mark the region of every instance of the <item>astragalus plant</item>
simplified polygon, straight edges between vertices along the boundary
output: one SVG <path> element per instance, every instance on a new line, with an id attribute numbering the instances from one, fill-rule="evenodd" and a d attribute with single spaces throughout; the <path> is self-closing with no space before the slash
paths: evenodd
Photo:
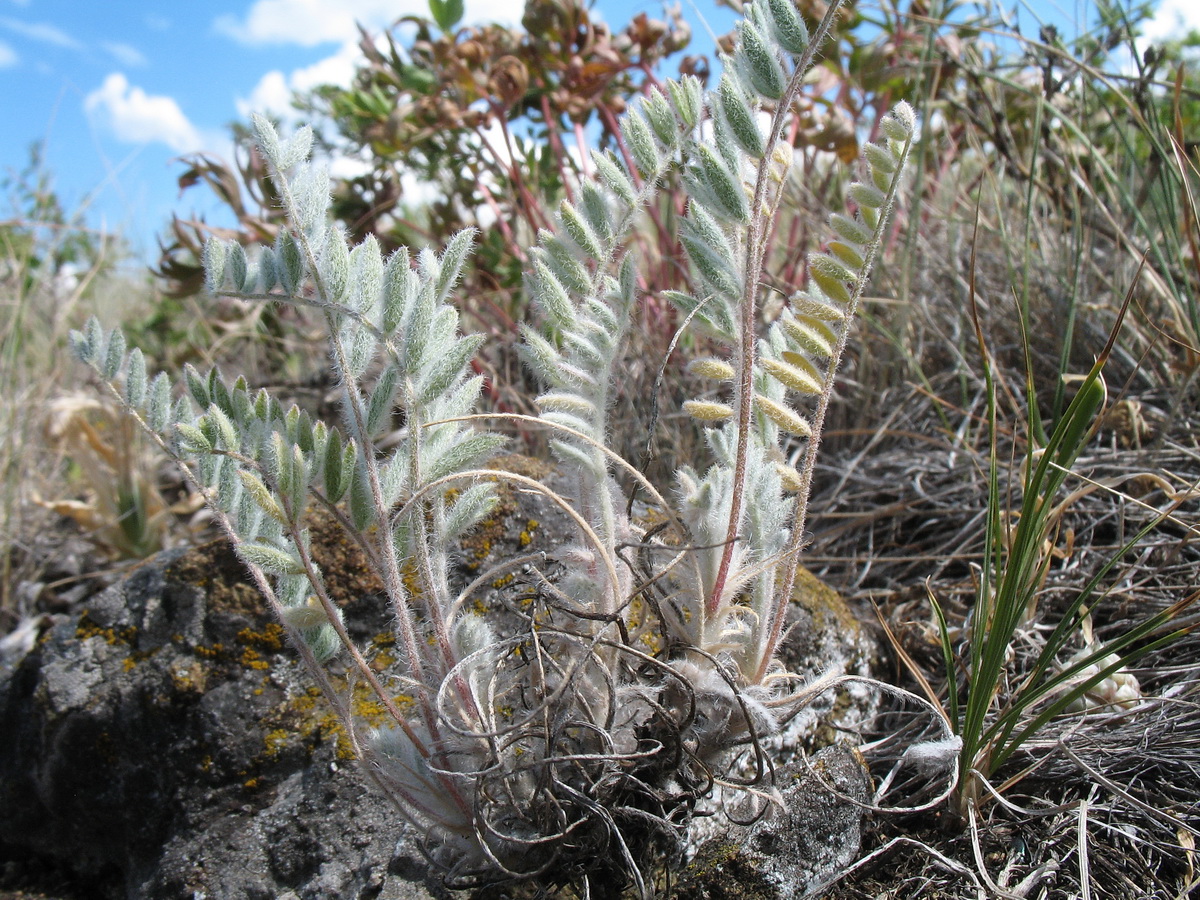
<path id="1" fill-rule="evenodd" d="M 749 7 L 718 87 L 707 95 L 691 77 L 650 92 L 622 121 L 621 155 L 596 153 L 576 194 L 528 252 L 527 283 L 542 321 L 522 329 L 522 352 L 546 389 L 536 401 L 554 453 L 573 488 L 557 493 L 523 476 L 481 468 L 504 442 L 472 416 L 482 385 L 470 367 L 481 338 L 460 336 L 453 296 L 473 235 L 458 233 L 440 253 L 399 251 L 385 261 L 373 237 L 350 249 L 338 226 L 328 224 L 329 183 L 325 171 L 307 162 L 312 133 L 304 128 L 285 142 L 263 118 L 254 127 L 290 224 L 274 244 L 247 255 L 240 246 L 211 241 L 204 255 L 213 294 L 318 307 L 327 322 L 330 362 L 341 391 L 341 421 L 323 424 L 238 380 L 188 369 L 178 392 L 162 374 L 150 380 L 142 354 L 92 320 L 74 345 L 187 470 L 346 726 L 368 771 L 453 880 L 540 876 L 585 878 L 596 865 L 620 870 L 645 895 L 651 854 L 678 841 L 696 801 L 722 782 L 733 788 L 764 777 L 747 755 L 798 701 L 798 687 L 776 661 L 801 549 L 811 472 L 835 370 L 895 196 L 916 124 L 906 104 L 881 121 L 882 141 L 866 148 L 867 179 L 850 187 L 853 215 L 833 214 L 827 251 L 810 255 L 808 284 L 769 326 L 761 326 L 775 213 L 786 195 L 792 154 L 786 130 L 805 77 L 839 4 L 811 36 L 790 0 L 760 0 Z M 681 466 L 674 487 L 658 490 L 605 447 L 612 385 L 639 292 L 638 260 L 622 249 L 666 172 L 680 169 L 690 199 L 680 235 L 702 293 L 672 296 L 684 327 L 701 333 L 713 354 L 689 363 L 714 389 L 684 407 L 707 426 L 712 462 Z M 514 558 L 457 591 L 447 574 L 456 539 L 493 511 L 496 478 L 545 495 L 565 510 L 575 528 L 554 559 Z M 335 515 L 381 578 L 394 620 L 399 661 L 379 675 L 349 635 L 312 553 L 306 523 L 314 507 Z M 371 731 L 358 726 L 328 667 L 349 664 L 388 711 L 389 725 Z M 528 604 L 510 603 L 508 615 L 478 611 L 476 589 L 520 568 Z M 659 509 L 634 522 L 622 481 Z"/>

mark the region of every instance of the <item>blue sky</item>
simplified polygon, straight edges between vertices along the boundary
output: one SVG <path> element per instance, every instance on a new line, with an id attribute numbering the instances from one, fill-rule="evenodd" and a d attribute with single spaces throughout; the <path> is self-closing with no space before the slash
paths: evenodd
<path id="1" fill-rule="evenodd" d="M 24 168 L 33 142 L 44 142 L 45 158 L 65 207 L 71 211 L 86 203 L 88 225 L 126 234 L 138 259 L 154 259 L 154 236 L 163 230 L 173 210 L 183 215 L 195 210 L 202 193 L 194 190 L 179 201 L 176 186 L 181 154 L 202 150 L 229 157 L 228 125 L 257 109 L 285 111 L 290 90 L 327 82 L 348 83 L 356 53 L 356 20 L 377 31 L 404 14 L 425 12 L 427 0 L 199 0 L 165 3 L 160 0 L 0 0 L 0 179 Z M 1034 12 L 1069 30 L 1090 18 L 1088 0 L 1037 0 L 1021 12 L 1023 22 L 1032 23 Z M 523 0 L 466 0 L 467 21 L 519 21 Z M 638 10 L 661 17 L 659 0 L 597 0 L 598 12 L 614 27 L 626 23 Z M 1200 1 L 1165 0 L 1153 29 L 1163 35 L 1177 28 L 1181 16 L 1200 28 Z M 699 42 L 703 40 L 699 14 L 728 23 L 728 11 L 715 11 L 712 0 L 696 0 L 696 6 L 685 4 Z M 0 220 L 12 212 L 0 201 Z"/>

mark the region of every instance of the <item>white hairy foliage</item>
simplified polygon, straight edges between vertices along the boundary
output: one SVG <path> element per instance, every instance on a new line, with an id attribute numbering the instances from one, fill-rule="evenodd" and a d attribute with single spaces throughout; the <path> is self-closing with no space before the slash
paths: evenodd
<path id="1" fill-rule="evenodd" d="M 448 574 L 454 542 L 495 510 L 497 494 L 475 471 L 504 441 L 461 420 L 475 410 L 483 382 L 470 369 L 483 338 L 461 334 L 453 297 L 474 240 L 469 230 L 453 236 L 442 252 L 400 249 L 385 260 L 374 236 L 353 247 L 330 217 L 330 175 L 308 160 L 313 134 L 306 128 L 284 141 L 266 119 L 255 117 L 254 130 L 289 222 L 271 246 L 251 249 L 212 238 L 203 250 L 207 289 L 213 294 L 318 307 L 324 317 L 341 403 L 340 422 L 322 423 L 237 379 L 187 366 L 175 391 L 163 374 L 151 378 L 143 355 L 92 319 L 72 344 L 188 472 L 338 711 L 347 714 L 322 665 L 336 655 L 347 656 L 393 720 L 357 743 L 399 808 L 454 870 L 495 866 L 576 824 L 534 819 L 540 804 L 502 799 L 536 793 L 552 817 L 586 806 L 605 829 L 613 822 L 600 797 L 582 805 L 553 792 L 570 781 L 555 768 L 630 750 L 629 771 L 652 710 L 693 710 L 682 738 L 704 761 L 775 727 L 768 681 L 799 545 L 812 458 L 794 469 L 783 462 L 795 441 L 815 447 L 847 334 L 882 236 L 916 125 L 904 103 L 881 123 L 882 141 L 865 149 L 867 177 L 848 188 L 855 213 L 831 215 L 828 249 L 809 257 L 807 283 L 769 328 L 759 326 L 759 289 L 770 223 L 787 181 L 792 147 L 779 139 L 804 73 L 838 6 L 811 38 L 791 0 L 753 0 L 737 32 L 739 40 L 713 93 L 689 76 L 648 92 L 620 120 L 625 155 L 593 154 L 594 171 L 530 249 L 526 283 L 540 322 L 521 325 L 521 353 L 544 387 L 536 402 L 554 454 L 574 480 L 571 512 L 577 532 L 559 552 L 556 580 L 533 568 L 530 578 L 552 601 L 546 618 L 531 615 L 526 635 L 504 636 L 450 591 Z M 680 466 L 675 481 L 672 541 L 656 545 L 683 560 L 644 586 L 628 550 L 642 542 L 616 478 L 627 473 L 605 449 L 615 381 L 639 291 L 636 259 L 625 250 L 641 214 L 674 168 L 688 193 L 678 237 L 691 266 L 696 295 L 665 295 L 717 351 L 688 365 L 713 390 L 682 408 L 707 427 L 711 463 Z M 356 530 L 391 604 L 401 673 L 384 685 L 347 633 L 309 546 L 306 518 L 313 504 L 334 508 Z M 644 666 L 628 664 L 619 643 L 632 627 L 665 635 L 676 654 L 658 661 L 675 675 L 643 685 Z M 658 618 L 649 623 L 635 590 L 655 591 Z M 616 697 L 642 698 L 621 718 Z M 545 721 L 526 732 L 512 724 Z"/>

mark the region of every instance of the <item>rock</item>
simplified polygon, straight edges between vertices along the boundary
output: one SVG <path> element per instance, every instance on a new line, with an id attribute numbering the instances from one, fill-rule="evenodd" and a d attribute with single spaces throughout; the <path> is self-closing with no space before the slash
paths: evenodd
<path id="1" fill-rule="evenodd" d="M 144 563 L 122 581 L 88 600 L 78 615 L 44 615 L 0 647 L 0 887 L 40 890 L 57 900 L 92 898 L 242 898 L 424 900 L 449 896 L 413 849 L 394 807 L 370 787 L 352 758 L 346 735 L 288 646 L 229 546 L 217 541 L 191 550 L 168 551 Z M 745 851 L 758 879 L 809 884 L 856 846 L 851 821 L 792 765 L 784 795 L 795 799 L 788 832 L 754 829 Z M 790 654 L 788 663 L 807 675 L 829 669 L 860 673 L 869 663 L 874 645 L 836 596 L 808 586 L 795 609 L 800 657 Z M 461 553 L 462 578 L 469 580 L 499 557 L 549 548 L 569 532 L 564 514 L 537 496 L 511 493 L 502 497 L 501 512 L 468 540 Z M 354 638 L 380 659 L 389 651 L 388 615 L 356 549 L 316 523 L 312 542 Z M 814 714 L 805 743 L 823 742 L 817 722 L 856 716 L 857 705 L 832 698 Z M 355 713 L 369 724 L 384 713 L 364 690 L 351 696 Z M 758 865 L 774 840 L 792 851 L 772 869 Z"/>
<path id="2" fill-rule="evenodd" d="M 794 762 L 777 772 L 776 783 L 782 793 L 783 809 L 776 807 L 756 823 L 746 827 L 734 825 L 702 846 L 682 878 L 674 897 L 678 900 L 784 900 L 812 895 L 821 889 L 829 880 L 856 860 L 861 847 L 863 810 L 855 804 L 869 801 L 870 776 L 862 757 L 841 745 L 824 748 L 808 762 Z"/>
<path id="3" fill-rule="evenodd" d="M 46 869 L 85 885 L 87 897 L 192 898 L 274 898 L 290 890 L 298 898 L 395 896 L 422 900 L 445 892 L 425 884 L 421 870 L 395 851 L 403 832 L 389 803 L 369 790 L 349 756 L 339 725 L 310 687 L 226 545 L 217 542 L 191 551 L 162 554 L 89 602 L 79 617 L 56 616 L 0 687 L 0 852 L 11 860 L 35 855 Z"/>

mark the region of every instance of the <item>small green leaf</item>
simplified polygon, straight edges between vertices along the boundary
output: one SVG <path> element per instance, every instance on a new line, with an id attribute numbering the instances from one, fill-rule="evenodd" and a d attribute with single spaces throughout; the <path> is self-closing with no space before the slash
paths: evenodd
<path id="1" fill-rule="evenodd" d="M 463 0 L 429 0 L 429 7 L 433 20 L 443 32 L 450 32 L 461 20 L 464 14 L 464 5 Z"/>
<path id="2" fill-rule="evenodd" d="M 679 129 L 672 109 L 666 98 L 658 88 L 654 86 L 644 102 L 644 108 L 647 118 L 655 136 L 660 144 L 666 148 L 673 148 L 679 139 Z"/>
<path id="3" fill-rule="evenodd" d="M 136 409 L 141 407 L 146 396 L 147 378 L 147 371 L 144 357 L 140 349 L 134 348 L 129 355 L 127 367 L 125 391 L 126 402 L 132 407 Z"/>
<path id="4" fill-rule="evenodd" d="M 203 253 L 203 265 L 205 272 L 205 288 L 211 294 L 217 293 L 223 285 L 226 268 L 227 251 L 225 243 L 216 237 L 209 237 L 205 243 Z"/>
<path id="5" fill-rule="evenodd" d="M 746 62 L 746 70 L 754 89 L 769 99 L 778 99 L 782 96 L 786 82 L 782 67 L 765 37 L 748 19 L 741 24 L 741 46 Z"/>
<path id="6" fill-rule="evenodd" d="M 718 90 L 718 96 L 721 108 L 731 132 L 741 148 L 753 158 L 761 158 L 765 152 L 765 139 L 755 119 L 756 111 L 750 100 L 743 94 L 732 77 L 727 74 L 721 78 Z"/>
<path id="7" fill-rule="evenodd" d="M 247 257 L 244 249 L 239 243 L 233 243 L 228 249 L 226 268 L 235 291 L 246 292 L 249 286 L 249 271 Z"/>
<path id="8" fill-rule="evenodd" d="M 622 132 L 634 161 L 643 177 L 651 178 L 656 176 L 662 164 L 661 156 L 655 144 L 651 129 L 638 110 L 632 109 L 625 115 Z"/>
<path id="9" fill-rule="evenodd" d="M 366 420 L 366 432 L 368 436 L 375 438 L 384 424 L 389 422 L 391 413 L 394 407 L 394 400 L 399 377 L 399 372 L 395 366 L 388 366 L 383 372 L 372 391 L 369 399 Z M 340 453 L 340 442 L 337 451 Z"/>
<path id="10" fill-rule="evenodd" d="M 794 0 L 767 0 L 771 29 L 780 45 L 789 53 L 798 56 L 804 53 L 809 43 L 809 33 L 795 5 Z"/>
<path id="11" fill-rule="evenodd" d="M 458 340 L 425 371 L 418 392 L 418 403 L 428 403 L 448 390 L 455 381 L 462 376 L 467 365 L 484 341 L 486 337 L 480 333 L 464 337 Z"/>
<path id="12" fill-rule="evenodd" d="M 126 342 L 123 333 L 118 329 L 114 329 L 109 335 L 104 364 L 101 373 L 103 378 L 108 381 L 115 379 L 120 370 L 125 358 Z"/>
<path id="13" fill-rule="evenodd" d="M 332 303 L 341 303 L 349 285 L 351 265 L 350 260 L 350 252 L 347 246 L 345 236 L 339 227 L 331 224 L 327 230 L 325 249 L 322 256 L 320 273 L 323 280 L 327 300 Z"/>
<path id="14" fill-rule="evenodd" d="M 785 433 L 803 438 L 811 437 L 812 432 L 811 426 L 806 419 L 794 410 L 787 406 L 776 402 L 761 394 L 756 394 L 754 398 L 755 406 L 769 419 Z"/>
<path id="15" fill-rule="evenodd" d="M 899 160 L 889 149 L 876 144 L 867 143 L 863 149 L 864 156 L 870 166 L 888 174 L 895 172 L 899 164 Z"/>
<path id="16" fill-rule="evenodd" d="M 592 151 L 592 159 L 600 178 L 613 194 L 618 199 L 627 206 L 632 206 L 636 200 L 636 191 L 632 182 L 614 159 L 609 152 Z"/>
<path id="17" fill-rule="evenodd" d="M 257 278 L 258 276 L 258 290 L 262 293 L 269 293 L 275 286 L 278 281 L 277 263 L 275 255 L 272 249 L 268 247 L 262 247 L 259 253 Z"/>
<path id="18" fill-rule="evenodd" d="M 472 249 L 475 233 L 474 228 L 467 228 L 456 233 L 447 244 L 440 260 L 440 265 L 435 287 L 435 299 L 438 303 L 445 302 L 461 275 L 462 269 Z"/>
<path id="19" fill-rule="evenodd" d="M 238 555 L 247 563 L 260 569 L 268 574 L 281 575 L 297 575 L 304 574 L 304 568 L 300 561 L 288 553 L 277 548 L 262 544 L 240 543 L 236 547 Z"/>
<path id="20" fill-rule="evenodd" d="M 533 298 L 540 308 L 557 328 L 571 327 L 575 319 L 574 308 L 567 290 L 551 270 L 544 262 L 535 259 L 531 282 Z"/>
<path id="21" fill-rule="evenodd" d="M 583 253 L 593 260 L 601 261 L 605 260 L 606 256 L 599 238 L 588 223 L 576 208 L 566 200 L 560 205 L 560 218 L 567 233 Z"/>
<path id="22" fill-rule="evenodd" d="M 549 232 L 543 231 L 540 235 L 540 248 L 545 254 L 545 262 L 572 295 L 580 297 L 587 296 L 592 290 L 592 282 L 587 268 L 580 262 L 567 244 Z"/>
<path id="23" fill-rule="evenodd" d="M 763 370 L 787 387 L 804 395 L 820 395 L 823 387 L 821 378 L 815 367 L 804 357 L 798 354 L 790 354 L 790 361 L 786 362 L 767 358 L 760 360 Z"/>
<path id="24" fill-rule="evenodd" d="M 249 471 L 238 469 L 237 474 L 241 481 L 243 487 L 263 511 L 282 525 L 286 525 L 287 521 L 282 509 L 260 478 Z"/>
<path id="25" fill-rule="evenodd" d="M 181 439 L 183 448 L 187 452 L 193 454 L 206 454 L 212 451 L 212 445 L 199 428 L 186 423 L 180 422 L 175 427 Z"/>
<path id="26" fill-rule="evenodd" d="M 875 186 L 859 182 L 851 183 L 848 192 L 849 196 L 860 206 L 867 209 L 878 210 L 886 204 L 886 195 Z"/>
<path id="27" fill-rule="evenodd" d="M 350 258 L 351 276 L 350 276 L 348 305 L 358 312 L 362 313 L 374 310 L 382 291 L 383 283 L 383 261 L 378 241 L 374 235 L 368 235 L 365 240 L 351 251 Z"/>
<path id="28" fill-rule="evenodd" d="M 166 428 L 171 412 L 171 389 L 169 380 L 165 373 L 160 372 L 152 381 L 149 388 L 148 423 L 153 431 L 160 433 Z"/>
<path id="29" fill-rule="evenodd" d="M 495 453 L 507 441 L 503 436 L 490 433 L 477 433 L 458 441 L 448 448 L 435 460 L 425 467 L 424 477 L 431 482 L 446 475 L 463 470 L 478 464 Z"/>
<path id="30" fill-rule="evenodd" d="M 523 324 L 520 326 L 522 334 L 522 342 L 518 347 L 518 351 L 526 363 L 538 378 L 548 384 L 558 384 L 562 381 L 558 370 L 561 358 L 558 352 L 551 343 L 531 328 Z"/>
<path id="31" fill-rule="evenodd" d="M 694 129 L 699 122 L 703 101 L 703 89 L 698 79 L 691 75 L 686 75 L 679 81 L 672 80 L 667 82 L 668 89 L 676 112 L 679 118 L 688 129 Z"/>

